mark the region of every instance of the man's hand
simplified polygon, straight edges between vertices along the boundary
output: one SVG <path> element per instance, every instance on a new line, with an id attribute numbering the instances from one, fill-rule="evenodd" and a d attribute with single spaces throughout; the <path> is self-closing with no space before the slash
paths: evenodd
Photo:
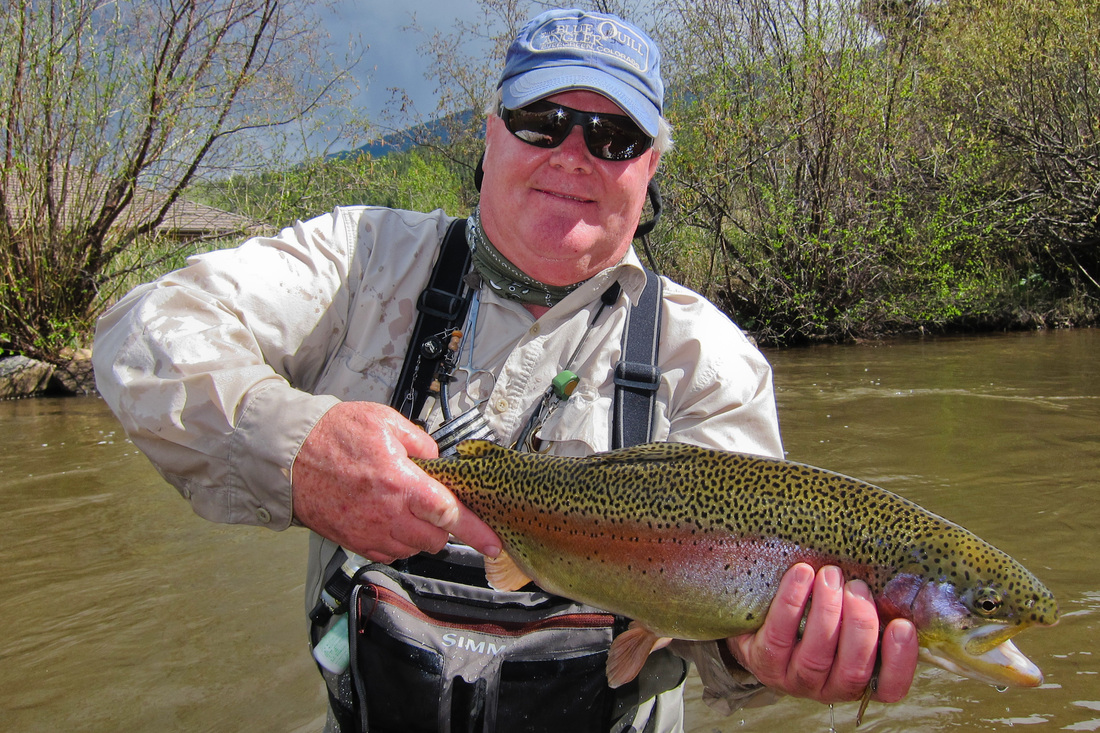
<path id="1" fill-rule="evenodd" d="M 879 621 L 876 607 L 866 583 L 856 580 L 844 584 L 841 571 L 835 567 L 823 567 L 816 575 L 810 566 L 800 562 L 785 573 L 762 627 L 752 634 L 742 635 L 726 640 L 731 652 L 741 665 L 767 686 L 792 695 L 830 703 L 855 700 L 861 697 L 875 669 L 876 650 L 879 646 Z M 918 646 L 915 629 L 910 621 L 895 619 L 887 625 L 881 643 L 881 661 L 874 700 L 896 703 L 907 694 L 916 669 Z M 799 627 L 811 595 L 812 604 L 800 639 Z"/>
<path id="2" fill-rule="evenodd" d="M 408 457 L 435 458 L 439 451 L 431 437 L 390 407 L 370 402 L 343 402 L 330 409 L 307 436 L 293 464 L 293 513 L 301 523 L 352 552 L 378 562 L 388 562 L 424 551 L 439 552 L 451 534 L 484 554 L 496 557 L 502 544 L 493 531 L 461 504 L 447 488 L 424 473 Z"/>

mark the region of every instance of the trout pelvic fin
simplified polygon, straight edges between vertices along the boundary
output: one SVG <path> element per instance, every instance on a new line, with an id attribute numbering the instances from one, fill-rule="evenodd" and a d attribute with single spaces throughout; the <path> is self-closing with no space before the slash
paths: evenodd
<path id="1" fill-rule="evenodd" d="M 651 653 L 667 646 L 673 639 L 666 637 L 659 637 L 637 621 L 632 621 L 627 631 L 616 637 L 610 648 L 606 668 L 608 683 L 611 688 L 617 688 L 633 680 L 639 673 Z"/>
<path id="2" fill-rule="evenodd" d="M 501 551 L 497 558 L 485 558 L 486 577 L 491 587 L 499 591 L 517 591 L 532 581 L 515 563 L 506 552 Z"/>

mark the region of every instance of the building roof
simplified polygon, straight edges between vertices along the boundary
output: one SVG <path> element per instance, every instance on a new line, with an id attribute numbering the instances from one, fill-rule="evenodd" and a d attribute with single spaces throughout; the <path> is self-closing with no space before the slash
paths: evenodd
<path id="1" fill-rule="evenodd" d="M 263 227 L 262 222 L 240 215 L 179 197 L 169 206 L 162 221 L 155 229 L 157 233 L 177 239 L 189 239 L 255 232 Z M 17 183 L 6 191 L 0 186 L 0 195 L 11 220 L 16 223 L 31 218 L 44 223 L 46 205 L 40 196 L 28 196 Z M 133 199 L 115 222 L 115 227 L 137 225 L 152 216 L 165 204 L 165 195 L 150 189 L 138 187 L 135 192 Z M 93 179 L 73 178 L 69 191 L 70 208 L 75 205 L 80 209 L 96 211 L 101 207 L 107 186 L 103 178 L 96 175 Z M 73 223 L 74 216 L 70 210 L 62 213 L 62 226 Z M 55 183 L 55 198 L 61 198 L 60 185 Z M 34 217 L 30 207 L 40 208 L 40 217 Z"/>

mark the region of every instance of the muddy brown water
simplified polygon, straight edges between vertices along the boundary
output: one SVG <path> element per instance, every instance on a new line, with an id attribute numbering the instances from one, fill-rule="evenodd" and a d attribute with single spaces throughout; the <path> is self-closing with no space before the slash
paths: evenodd
<path id="1" fill-rule="evenodd" d="M 130 444 L 102 402 L 94 397 L 0 402 L 0 723 L 9 731 L 314 731 L 322 725 L 323 693 L 306 647 L 302 599 L 306 533 L 221 526 L 199 520 Z M 1047 680 L 1039 689 L 1003 691 L 922 665 L 908 700 L 896 705 L 872 704 L 859 731 L 1100 730 L 1100 368 L 1100 330 L 1079 330 L 773 351 L 777 392 L 787 457 L 865 479 L 905 496 L 965 526 L 1010 553 L 1043 579 L 1061 601 L 1063 619 L 1055 628 L 1026 631 L 1017 645 L 1043 669 Z M 723 717 L 700 704 L 694 680 L 688 694 L 687 731 L 853 731 L 856 704 L 828 706 L 792 699 Z"/>

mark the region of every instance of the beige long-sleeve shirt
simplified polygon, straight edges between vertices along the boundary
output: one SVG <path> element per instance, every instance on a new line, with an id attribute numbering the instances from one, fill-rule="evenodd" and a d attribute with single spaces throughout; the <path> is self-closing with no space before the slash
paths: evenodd
<path id="1" fill-rule="evenodd" d="M 424 287 L 450 218 L 439 211 L 427 214 L 370 207 L 347 207 L 283 230 L 276 238 L 253 238 L 237 248 L 192 257 L 186 267 L 134 290 L 101 317 L 93 350 L 98 387 L 133 441 L 203 517 L 215 521 L 287 528 L 293 520 L 292 475 L 296 453 L 323 413 L 341 400 L 390 401 L 416 315 L 416 301 Z M 582 455 L 610 448 L 614 365 L 619 361 L 627 301 L 636 302 L 645 278 L 633 249 L 620 264 L 594 276 L 537 320 L 521 305 L 499 297 L 489 285 L 481 288 L 472 348 L 463 351 L 450 405 L 456 415 L 481 401 L 484 414 L 498 436 L 510 444 L 559 370 L 568 367 L 582 379 L 571 399 L 551 414 L 538 435 L 553 454 Z M 664 290 L 659 358 L 661 377 L 653 438 L 781 457 L 782 453 L 769 364 L 742 332 L 702 296 L 667 280 Z M 313 537 L 307 592 L 314 599 L 333 543 Z M 617 279 L 624 293 L 590 328 L 603 292 Z"/>
<path id="2" fill-rule="evenodd" d="M 296 452 L 314 424 L 338 399 L 389 402 L 403 360 L 416 308 L 449 219 L 441 212 L 425 214 L 370 207 L 348 207 L 286 229 L 277 238 L 254 238 L 239 247 L 193 257 L 186 267 L 134 290 L 101 318 L 93 351 L 99 389 L 134 441 L 202 516 L 214 521 L 288 527 L 293 516 L 291 477 Z M 636 300 L 645 281 L 633 250 L 621 264 L 597 275 L 536 321 L 523 307 L 482 287 L 471 366 L 496 376 L 479 373 L 467 391 L 465 368 L 451 389 L 455 414 L 483 399 L 486 417 L 500 438 L 514 438 L 554 377 L 584 339 L 571 368 L 582 380 L 572 398 L 550 416 L 540 435 L 556 454 L 581 455 L 609 448 L 613 376 L 626 315 L 623 298 L 584 335 L 604 290 L 618 278 L 627 299 Z M 659 366 L 662 371 L 654 438 L 780 457 L 781 448 L 769 367 L 763 356 L 725 316 L 698 294 L 665 281 Z"/>

